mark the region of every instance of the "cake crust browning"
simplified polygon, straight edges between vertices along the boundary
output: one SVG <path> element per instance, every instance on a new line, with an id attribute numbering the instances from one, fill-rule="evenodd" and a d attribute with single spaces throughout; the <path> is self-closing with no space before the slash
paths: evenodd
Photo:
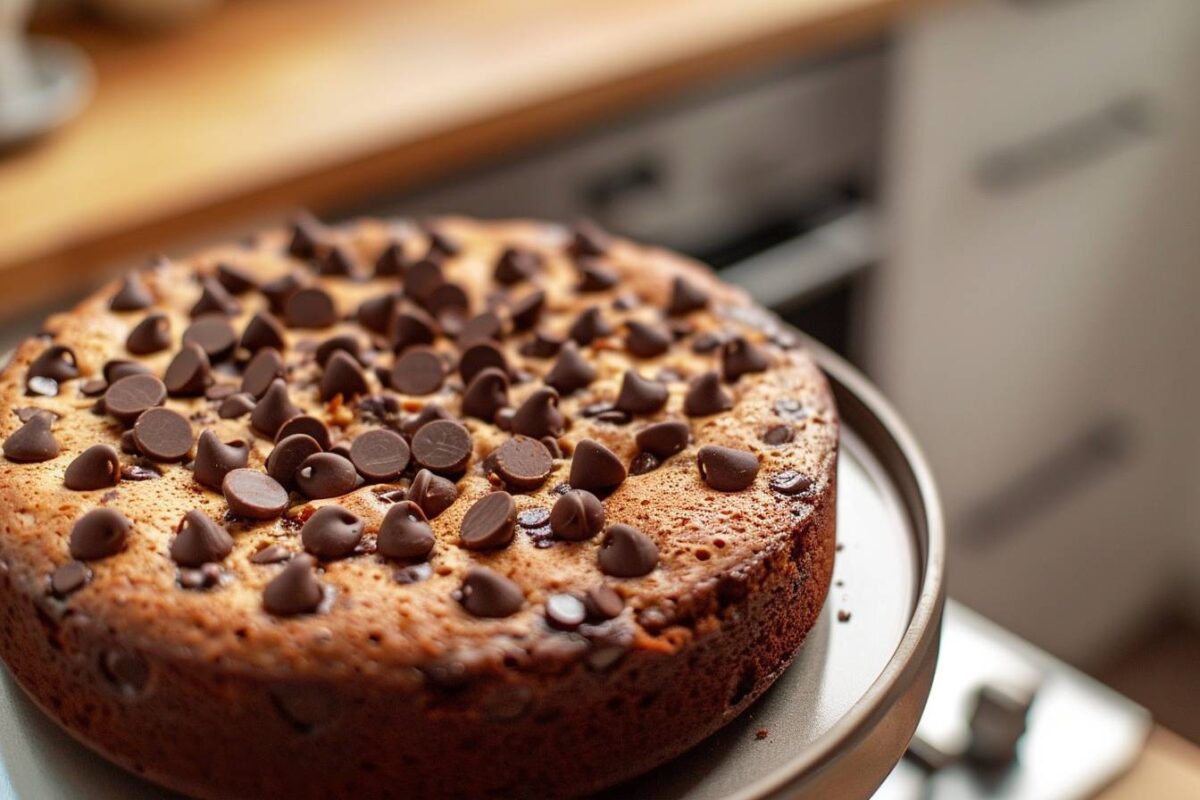
<path id="1" fill-rule="evenodd" d="M 750 704 L 788 665 L 823 605 L 834 561 L 837 419 L 829 389 L 807 353 L 788 344 L 770 317 L 693 261 L 616 238 L 595 256 L 559 226 L 446 218 L 425 229 L 400 221 L 364 220 L 318 231 L 314 256 L 289 256 L 290 232 L 279 231 L 148 269 L 139 276 L 153 307 L 113 312 L 109 298 L 130 288 L 114 284 L 46 324 L 47 337 L 24 341 L 0 377 L 0 435 L 9 436 L 22 424 L 17 412 L 31 407 L 51 412 L 59 455 L 36 463 L 5 463 L 0 480 L 0 654 L 29 695 L 72 734 L 126 767 L 167 786 L 202 797 L 321 796 L 577 795 L 635 776 L 691 746 Z M 441 406 L 470 432 L 471 449 L 452 505 L 428 520 L 435 543 L 429 559 L 387 560 L 374 549 L 380 522 L 411 482 L 416 463 L 393 481 L 366 484 L 331 499 L 292 498 L 282 518 L 257 521 L 230 517 L 224 496 L 196 482 L 190 465 L 120 456 L 128 476 L 113 487 L 73 492 L 62 485 L 66 466 L 96 442 L 118 447 L 123 426 L 82 390 L 116 358 L 135 361 L 161 377 L 182 344 L 194 306 L 224 303 L 203 280 L 230 266 L 265 288 L 238 295 L 228 323 L 239 336 L 254 314 L 270 310 L 269 286 L 290 273 L 332 298 L 339 321 L 323 328 L 286 327 L 282 351 L 291 403 L 330 429 L 333 449 L 372 429 L 403 427 L 431 402 Z M 452 356 L 466 349 L 443 334 L 427 345 L 448 358 L 442 387 L 425 396 L 398 394 L 384 383 L 394 355 L 362 326 L 362 304 L 406 285 L 395 276 L 347 277 L 399 257 L 410 271 L 428 251 L 451 250 L 438 256 L 449 304 L 467 302 L 469 323 L 491 304 L 504 325 L 528 292 L 546 292 L 537 331 L 561 339 L 595 306 L 610 329 L 580 348 L 596 376 L 556 406 L 567 421 L 547 478 L 535 488 L 502 486 L 490 457 L 511 435 L 495 422 L 461 415 L 465 387 Z M 659 550 L 650 574 L 628 578 L 605 575 L 598 565 L 603 534 L 577 542 L 553 538 L 545 518 L 571 472 L 573 449 L 586 438 L 605 446 L 630 472 L 603 501 L 606 523 L 636 526 Z M 263 590 L 302 549 L 300 530 L 316 509 L 333 503 L 360 519 L 367 533 L 351 557 L 321 558 L 314 570 L 322 591 L 317 612 L 284 617 L 263 610 Z M 68 542 L 75 520 L 97 507 L 117 508 L 133 522 L 124 549 L 115 556 L 87 562 L 84 584 L 69 592 L 57 591 L 52 576 L 71 561 Z M 721 351 L 700 345 L 704 336 L 744 338 L 769 358 L 769 367 L 725 383 L 734 408 L 704 416 L 683 413 L 690 381 L 721 366 Z M 246 441 L 248 468 L 262 471 L 275 444 L 245 416 L 223 418 L 221 397 L 169 397 L 164 404 L 225 442 Z M 233 551 L 204 574 L 184 569 L 169 556 L 180 520 L 195 509 L 224 525 L 233 537 Z M 517 517 L 510 542 L 496 548 L 468 549 L 459 542 L 464 518 L 477 502 L 502 487 L 512 492 Z M 510 370 L 507 405 L 515 410 L 542 386 L 556 359 L 523 353 L 534 332 L 510 330 L 496 343 Z M 516 584 L 524 600 L 518 612 L 492 618 L 466 612 L 460 590 L 468 570 L 483 567 Z M 359 359 L 365 390 L 351 398 L 323 389 L 319 344 L 349 334 L 369 356 Z M 759 468 L 748 488 L 723 492 L 705 483 L 696 459 L 703 445 L 753 453 Z M 583 601 L 600 584 L 615 589 L 624 606 L 613 620 L 595 615 L 568 631 L 552 623 L 551 598 L 565 593 Z M 689 424 L 688 446 L 638 474 L 636 432 L 665 419 Z M 71 347 L 80 376 L 61 381 L 56 396 L 28 395 L 29 366 L 53 346 Z M 630 369 L 667 391 L 664 406 L 628 418 L 592 411 L 617 402 Z M 154 354 L 130 355 L 126 339 L 149 312 L 168 316 L 170 346 Z M 531 282 L 496 268 L 513 246 L 539 254 Z M 708 304 L 666 316 L 672 297 L 676 277 L 702 290 Z M 627 320 L 669 331 L 673 343 L 664 353 L 645 329 L 631 348 L 625 342 Z M 213 365 L 215 382 L 240 389 L 240 353 Z M 586 256 L 618 280 L 605 289 L 577 263 Z M 271 546 L 285 551 L 277 563 L 260 556 Z M 134 467 L 162 474 L 132 481 Z"/>

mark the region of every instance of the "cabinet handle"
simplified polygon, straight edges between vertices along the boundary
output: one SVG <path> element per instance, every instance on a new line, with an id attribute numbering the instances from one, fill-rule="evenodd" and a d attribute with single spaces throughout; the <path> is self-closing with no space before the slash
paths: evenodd
<path id="1" fill-rule="evenodd" d="M 998 149 L 981 158 L 976 169 L 977 180 L 984 190 L 993 193 L 1002 193 L 1021 189 L 1039 180 L 1080 168 L 1095 162 L 1151 135 L 1155 129 L 1155 115 L 1149 98 L 1142 94 L 1129 94 L 1121 97 L 1090 113 L 1019 143 Z"/>
<path id="2" fill-rule="evenodd" d="M 966 513 L 959 526 L 960 538 L 970 547 L 983 549 L 1020 532 L 1033 520 L 1106 475 L 1129 459 L 1136 449 L 1136 434 L 1133 423 L 1128 418 L 1110 416 L 1098 420 L 1058 450 L 1051 453 L 990 496 L 980 501 Z"/>

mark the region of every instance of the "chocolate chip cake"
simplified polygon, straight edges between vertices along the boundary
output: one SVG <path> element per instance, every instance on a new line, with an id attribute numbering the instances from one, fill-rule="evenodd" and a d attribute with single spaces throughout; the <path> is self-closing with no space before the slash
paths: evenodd
<path id="1" fill-rule="evenodd" d="M 0 654 L 27 693 L 69 732 L 124 767 L 184 793 L 213 798 L 572 796 L 597 791 L 668 760 L 740 713 L 787 667 L 825 602 L 834 554 L 838 420 L 828 387 L 807 352 L 766 313 L 687 258 L 610 236 L 589 223 L 569 228 L 528 222 L 362 220 L 333 227 L 304 216 L 292 226 L 180 260 L 158 259 L 46 323 L 43 333 L 22 343 L 0 377 Z"/>

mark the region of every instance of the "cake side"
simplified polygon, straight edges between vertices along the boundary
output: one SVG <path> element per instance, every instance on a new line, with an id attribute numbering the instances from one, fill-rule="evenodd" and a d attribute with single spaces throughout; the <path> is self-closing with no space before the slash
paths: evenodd
<path id="1" fill-rule="evenodd" d="M 613 239 L 585 265 L 569 233 L 554 226 L 444 219 L 432 234 L 403 223 L 366 221 L 321 232 L 314 257 L 293 258 L 294 234 L 276 232 L 143 272 L 152 307 L 112 312 L 113 285 L 46 326 L 54 341 L 28 340 L 0 378 L 0 430 L 11 439 L 28 407 L 52 412 L 57 457 L 6 466 L 0 482 L 0 600 L 3 655 L 27 690 L 71 731 L 121 762 L 169 785 L 207 796 L 310 789 L 326 785 L 381 786 L 404 770 L 415 793 L 445 793 L 465 779 L 477 790 L 516 792 L 524 785 L 563 795 L 637 773 L 697 741 L 751 701 L 789 661 L 824 600 L 832 564 L 837 419 L 827 386 L 808 356 L 768 330 L 771 321 L 701 267 L 670 253 Z M 378 428 L 405 432 L 405 423 L 436 402 L 470 433 L 470 451 L 456 477 L 454 502 L 428 521 L 433 549 L 422 559 L 384 556 L 383 518 L 412 489 L 413 469 L 319 499 L 294 491 L 280 517 L 256 522 L 229 513 L 230 499 L 196 482 L 197 467 L 121 454 L 122 468 L 158 471 L 158 476 L 84 491 L 64 488 L 66 469 L 92 443 L 119 443 L 124 426 L 82 392 L 115 359 L 130 359 L 164 376 L 196 320 L 188 313 L 206 294 L 194 275 L 213 276 L 230 264 L 260 288 L 290 273 L 326 292 L 337 310 L 331 325 L 280 327 L 289 400 L 331 432 L 328 453 Z M 462 329 L 491 307 L 497 310 L 507 409 L 518 411 L 546 384 L 562 357 L 562 345 L 591 313 L 609 328 L 578 349 L 595 374 L 586 385 L 557 398 L 566 421 L 546 475 L 535 485 L 495 455 L 512 436 L 512 420 L 472 417 Z M 363 304 L 413 283 L 438 236 L 454 243 L 438 264 L 446 295 L 472 313 L 440 317 L 433 350 L 447 358 L 441 387 L 422 396 L 398 391 L 388 370 L 407 351 L 364 327 Z M 570 541 L 550 530 L 544 517 L 559 502 L 583 441 L 598 443 L 626 468 L 623 481 L 602 495 L 606 526 L 630 525 L 657 550 L 649 569 L 603 562 L 611 533 Z M 314 549 L 302 532 L 318 508 L 338 507 L 363 523 L 359 540 L 346 556 L 318 555 L 312 573 L 323 591 L 316 613 L 278 614 L 264 608 L 266 591 L 288 566 L 260 561 L 269 546 L 291 554 Z M 98 506 L 120 509 L 134 524 L 120 553 L 83 562 L 88 577 L 66 594 L 50 582 L 69 559 L 71 532 L 82 514 Z M 247 468 L 262 471 L 277 444 L 242 417 L 221 418 L 225 397 L 169 397 L 164 404 L 222 441 L 245 440 Z M 231 550 L 206 575 L 171 556 L 181 518 L 197 509 L 229 531 Z M 464 546 L 464 518 L 484 498 L 503 490 L 512 500 L 511 538 L 497 547 Z M 518 586 L 521 606 L 503 617 L 474 614 L 463 592 L 468 570 L 483 565 Z M 321 346 L 339 335 L 356 338 L 362 390 L 349 397 L 327 391 Z M 79 372 L 50 396 L 27 396 L 30 365 L 58 345 L 72 348 Z M 708 445 L 752 454 L 756 473 L 745 488 L 712 488 L 730 466 L 702 475 L 700 449 Z M 682 451 L 648 462 L 635 434 L 664 420 L 684 422 L 690 435 Z M 749 345 L 766 366 L 718 382 L 716 402 L 695 387 L 705 372 L 726 370 L 735 338 Z M 222 315 L 239 335 L 270 307 L 270 295 L 250 288 Z M 131 335 L 150 312 L 167 317 L 166 346 L 145 356 L 128 353 Z M 363 730 L 375 732 L 381 747 L 351 777 L 330 775 Z M 666 391 L 660 407 L 619 405 L 630 369 Z M 564 620 L 600 586 L 619 597 L 616 614 Z M 540 255 L 532 275 L 499 282 L 506 247 Z M 243 385 L 246 357 L 237 351 L 213 364 L 212 385 Z M 577 768 L 532 763 L 556 741 L 577 741 Z M 667 316 L 680 275 L 704 296 L 704 305 Z M 534 326 L 514 331 L 528 294 L 546 293 Z M 516 743 L 503 758 L 479 751 L 479 738 L 494 734 Z M 377 272 L 396 244 L 409 280 Z M 276 748 L 289 754 L 288 777 L 266 769 Z M 252 751 L 259 768 L 211 770 Z M 639 341 L 630 320 L 669 336 L 665 350 L 652 334 Z M 341 259 L 367 278 L 330 274 L 328 262 Z M 560 340 L 558 352 L 544 357 L 530 345 L 538 339 Z M 446 762 L 426 756 L 430 741 L 460 756 Z M 629 734 L 628 752 L 614 748 L 605 731 Z M 651 736 L 652 726 L 673 721 L 676 737 Z M 407 312 L 412 298 L 398 298 L 391 314 Z M 483 771 L 467 779 L 461 766 L 470 762 Z"/>

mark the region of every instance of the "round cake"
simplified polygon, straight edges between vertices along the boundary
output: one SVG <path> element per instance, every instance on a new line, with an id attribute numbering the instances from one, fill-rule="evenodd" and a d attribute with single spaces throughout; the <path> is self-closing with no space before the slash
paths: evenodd
<path id="1" fill-rule="evenodd" d="M 573 796 L 597 791 L 667 761 L 735 717 L 786 669 L 825 602 L 834 558 L 838 418 L 827 384 L 805 349 L 767 313 L 693 261 L 580 224 L 573 228 L 529 222 L 365 220 L 326 226 L 307 216 L 291 226 L 179 260 L 158 259 L 47 322 L 40 335 L 22 342 L 0 377 L 0 654 L 22 688 L 66 730 L 110 759 L 160 784 L 203 798 Z"/>

